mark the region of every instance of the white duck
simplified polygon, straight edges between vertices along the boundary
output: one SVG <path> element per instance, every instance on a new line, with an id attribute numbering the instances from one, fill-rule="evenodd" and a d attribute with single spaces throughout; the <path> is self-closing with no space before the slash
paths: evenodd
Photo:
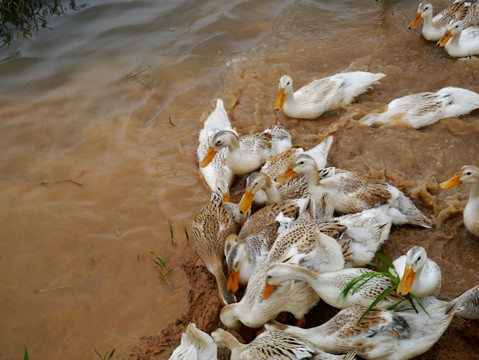
<path id="1" fill-rule="evenodd" d="M 219 328 L 210 335 L 216 342 L 219 348 L 227 348 L 231 350 L 231 360 L 304 360 L 308 359 L 323 360 L 354 360 L 356 352 L 353 351 L 345 355 L 337 355 L 329 354 L 319 349 L 310 343 L 286 332 L 273 330 L 263 332 L 249 344 L 241 344 L 231 333 Z"/>
<path id="2" fill-rule="evenodd" d="M 308 119 L 315 119 L 327 111 L 336 109 L 351 103 L 355 97 L 366 91 L 379 80 L 385 76 L 385 74 L 357 71 L 342 73 L 314 81 L 293 92 L 293 81 L 291 77 L 287 75 L 282 76 L 279 82 L 279 92 L 274 107 L 275 110 L 281 110 L 288 116 L 293 118 Z"/>
<path id="3" fill-rule="evenodd" d="M 397 274 L 401 279 L 401 280 L 397 288 L 398 295 L 405 295 L 410 292 L 418 297 L 432 296 L 436 296 L 439 294 L 441 287 L 441 281 L 442 277 L 440 268 L 437 263 L 427 257 L 427 253 L 424 248 L 417 246 L 413 246 L 407 253 L 407 254 L 400 257 L 393 262 Z"/>
<path id="4" fill-rule="evenodd" d="M 273 155 L 278 154 L 292 147 L 290 134 L 278 124 L 273 130 L 269 129 L 259 133 L 239 137 L 234 131 L 225 130 L 217 132 L 209 142 L 209 147 L 206 155 L 200 163 L 200 167 L 206 167 L 215 158 L 217 153 L 222 149 L 227 147 L 226 164 L 232 172 L 239 176 L 256 170 L 262 166 L 266 161 L 269 155 Z"/>
<path id="5" fill-rule="evenodd" d="M 468 184 L 470 189 L 469 198 L 463 214 L 464 224 L 469 231 L 474 235 L 479 237 L 479 168 L 472 165 L 465 165 L 461 170 L 448 180 L 440 184 L 440 187 L 444 189 L 448 189 L 459 184 L 464 183 Z"/>
<path id="6" fill-rule="evenodd" d="M 233 172 L 226 166 L 225 161 L 228 150 L 225 148 L 220 150 L 217 156 L 205 167 L 200 167 L 201 173 L 205 181 L 212 191 L 218 193 L 222 196 L 227 196 L 229 193 L 229 189 L 233 182 L 235 176 Z M 224 130 L 235 132 L 235 131 L 232 127 L 225 109 L 222 99 L 218 98 L 215 110 L 210 114 L 204 123 L 204 125 L 199 134 L 199 145 L 197 149 L 197 155 L 200 162 L 207 155 L 210 141 L 217 132 Z"/>
<path id="7" fill-rule="evenodd" d="M 431 3 L 420 3 L 418 9 L 414 18 L 408 26 L 408 29 L 415 29 L 424 18 L 422 30 L 422 34 L 424 38 L 430 41 L 438 41 L 444 34 L 448 25 L 451 20 L 463 20 L 468 26 L 476 24 L 479 18 L 477 13 L 478 11 L 477 3 L 473 3 L 472 1 L 456 0 L 449 6 L 433 17 L 433 7 Z"/>
<path id="8" fill-rule="evenodd" d="M 466 89 L 454 87 L 445 87 L 436 92 L 426 92 L 409 95 L 396 99 L 392 101 L 382 109 L 364 116 L 359 122 L 371 126 L 375 125 L 390 124 L 415 128 L 416 129 L 430 125 L 444 118 L 451 117 L 455 117 L 466 114 L 478 108 L 479 108 L 479 94 Z"/>
<path id="9" fill-rule="evenodd" d="M 322 169 L 326 164 L 328 154 L 333 141 L 333 136 L 328 136 L 325 140 L 314 147 L 306 151 L 300 147 L 294 147 L 283 152 L 277 155 L 270 156 L 259 172 L 253 173 L 247 178 L 245 192 L 239 204 L 239 211 L 246 214 L 250 209 L 254 201 L 258 206 L 264 203 L 270 204 L 289 199 L 299 198 L 309 195 L 306 179 L 302 176 L 293 177 L 287 181 L 280 183 L 275 182 L 276 177 L 286 171 L 288 166 L 295 157 L 303 153 L 310 155 L 316 161 L 318 168 Z"/>
<path id="10" fill-rule="evenodd" d="M 308 181 L 310 195 L 324 196 L 325 209 L 323 214 L 332 216 L 335 211 L 344 214 L 353 213 L 385 204 L 389 204 L 389 215 L 393 218 L 393 223 L 399 225 L 408 223 L 430 228 L 432 223 L 428 218 L 421 213 L 407 196 L 395 187 L 365 174 L 339 169 L 332 167 L 323 169 L 319 172 L 313 159 L 306 154 L 302 154 L 297 157 L 291 165 L 289 170 L 278 180 L 286 179 L 296 173 L 304 174 Z"/>
<path id="11" fill-rule="evenodd" d="M 368 306 L 383 292 L 392 286 L 390 278 L 382 275 L 372 277 L 360 287 L 355 288 L 344 297 L 343 292 L 351 281 L 358 277 L 367 274 L 374 273 L 374 270 L 363 268 L 351 268 L 328 272 L 319 273 L 306 268 L 291 265 L 286 262 L 272 264 L 267 270 L 267 276 L 266 280 L 268 284 L 265 288 L 271 291 L 289 281 L 300 280 L 308 283 L 326 303 L 337 308 L 344 308 L 357 305 Z M 401 296 L 410 292 L 418 297 L 438 296 L 441 285 L 441 272 L 439 266 L 427 257 L 425 250 L 421 247 L 416 246 L 409 250 L 407 254 L 400 257 L 393 262 L 401 280 L 397 289 L 397 293 L 393 292 L 376 305 L 385 309 L 403 300 Z"/>
<path id="12" fill-rule="evenodd" d="M 459 303 L 459 307 L 455 313 L 455 315 L 467 319 L 479 320 L 479 284 L 460 295 L 457 299 Z"/>
<path id="13" fill-rule="evenodd" d="M 310 202 L 309 198 L 301 198 L 303 199 L 288 200 L 280 202 L 276 204 L 264 207 L 248 217 L 239 234 L 232 233 L 226 238 L 224 250 L 226 261 L 228 268 L 228 289 L 234 293 L 238 290 L 239 284 L 246 285 L 253 272 L 266 258 L 269 251 L 278 235 L 277 231 L 279 223 L 275 220 L 280 213 L 286 218 L 297 219 L 303 219 L 310 220 L 311 218 L 309 207 Z"/>
<path id="14" fill-rule="evenodd" d="M 198 329 L 194 323 L 190 323 L 181 338 L 181 344 L 173 352 L 169 359 L 170 360 L 217 360 L 217 346 L 214 340 L 206 333 Z"/>
<path id="15" fill-rule="evenodd" d="M 281 233 L 276 240 L 262 265 L 256 269 L 249 280 L 245 294 L 239 303 L 226 306 L 222 311 L 220 317 L 223 323 L 229 327 L 238 327 L 242 323 L 251 327 L 258 327 L 270 319 L 275 318 L 280 312 L 285 311 L 291 312 L 297 319 L 301 319 L 316 303 L 319 298 L 315 291 L 308 285 L 302 282 L 290 283 L 277 289 L 268 288 L 266 280 L 266 270 L 271 264 L 287 260 L 291 263 L 320 272 L 340 270 L 345 266 L 358 265 L 371 260 L 381 243 L 387 239 L 391 225 L 390 219 L 381 223 L 385 216 L 380 209 L 370 209 L 360 213 L 352 214 L 328 220 L 299 222 Z"/>
<path id="16" fill-rule="evenodd" d="M 293 238 L 284 236 L 277 239 L 263 264 L 258 267 L 249 280 L 245 293 L 240 302 L 225 306 L 220 313 L 220 320 L 229 328 L 238 329 L 242 324 L 254 328 L 258 328 L 268 321 L 275 318 L 282 312 L 291 312 L 299 321 L 319 301 L 319 297 L 310 286 L 303 282 L 292 283 L 275 291 L 273 295 L 265 300 L 266 270 L 269 265 L 286 257 L 295 257 L 297 262 L 302 261 L 320 271 L 342 268 L 344 264 L 341 246 L 331 237 L 316 231 L 313 244 Z M 303 253 L 299 253 L 302 248 L 308 248 Z"/>
<path id="17" fill-rule="evenodd" d="M 458 20 L 452 20 L 447 27 L 443 37 L 438 41 L 438 45 L 445 48 L 448 54 L 455 57 L 467 57 L 479 54 L 479 26 L 475 26 L 465 27 L 462 21 Z"/>
<path id="18" fill-rule="evenodd" d="M 360 357 L 367 359 L 396 360 L 405 360 L 413 358 L 429 350 L 442 335 L 449 325 L 458 306 L 458 301 L 454 300 L 450 302 L 436 301 L 426 307 L 427 313 L 421 310 L 417 313 L 413 311 L 395 312 L 378 308 L 374 308 L 368 312 L 358 325 L 358 321 L 364 313 L 367 308 L 363 306 L 355 306 L 341 310 L 338 314 L 327 322 L 317 327 L 306 329 L 293 326 L 289 326 L 273 322 L 265 325 L 266 330 L 282 330 L 299 337 L 330 353 L 343 353 L 355 349 Z"/>

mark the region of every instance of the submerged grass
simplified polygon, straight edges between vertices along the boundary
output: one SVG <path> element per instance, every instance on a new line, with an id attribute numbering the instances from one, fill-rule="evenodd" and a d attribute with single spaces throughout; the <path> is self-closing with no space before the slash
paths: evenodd
<path id="1" fill-rule="evenodd" d="M 385 290 L 373 301 L 360 318 L 357 323 L 359 324 L 364 318 L 368 312 L 389 295 L 397 288 L 401 280 L 397 274 L 390 271 L 390 270 L 395 268 L 391 260 L 382 253 L 376 252 L 377 257 L 385 266 L 369 262 L 367 264 L 377 269 L 378 271 L 362 275 L 355 278 L 351 281 L 341 293 L 341 294 L 345 299 L 350 293 L 353 294 L 357 291 L 371 279 L 377 276 L 385 276 L 389 278 L 392 285 Z M 415 311 L 418 312 L 414 304 L 413 299 L 417 302 L 423 311 L 428 314 L 426 310 L 418 298 L 413 293 L 409 293 L 404 296 L 403 295 L 401 300 L 389 307 L 388 310 L 396 310 L 400 304 L 401 304 L 405 301 L 409 301 Z"/>
<path id="2" fill-rule="evenodd" d="M 107 351 L 103 356 L 94 348 L 95 353 L 103 360 L 111 360 L 113 357 L 115 350 L 114 348 L 111 352 L 109 352 Z"/>
<path id="3" fill-rule="evenodd" d="M 159 267 L 161 271 L 161 277 L 160 275 L 161 280 L 168 284 L 173 290 L 173 288 L 168 278 L 168 275 L 173 269 L 166 270 L 166 261 L 168 257 L 169 256 L 163 257 L 162 257 L 155 252 L 151 251 L 150 253 L 154 255 L 156 257 L 151 260 Z"/>

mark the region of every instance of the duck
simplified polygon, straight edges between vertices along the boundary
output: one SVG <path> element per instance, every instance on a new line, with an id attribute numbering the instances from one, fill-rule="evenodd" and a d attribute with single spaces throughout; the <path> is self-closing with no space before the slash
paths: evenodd
<path id="1" fill-rule="evenodd" d="M 290 75 L 284 75 L 280 78 L 278 95 L 274 105 L 275 110 L 283 111 L 288 117 L 302 119 L 315 119 L 327 111 L 336 109 L 345 106 L 353 101 L 355 97 L 365 92 L 386 75 L 382 73 L 374 73 L 359 71 L 341 73 L 321 79 L 316 80 L 302 87 L 293 93 L 293 81 Z"/>
<path id="2" fill-rule="evenodd" d="M 311 215 L 309 209 L 310 202 L 309 198 L 302 198 L 300 199 L 288 200 L 275 204 L 264 207 L 248 217 L 243 226 L 238 234 L 232 233 L 226 237 L 224 249 L 225 257 L 228 268 L 228 279 L 227 286 L 230 291 L 236 293 L 240 285 L 246 285 L 254 270 L 263 262 L 277 237 L 279 224 L 276 220 L 279 214 L 291 220 L 311 220 Z"/>
<path id="3" fill-rule="evenodd" d="M 441 11 L 440 13 L 433 17 L 433 7 L 431 3 L 420 3 L 414 18 L 408 26 L 408 29 L 416 29 L 420 22 L 424 19 L 422 30 L 422 34 L 425 39 L 431 41 L 438 41 L 444 34 L 448 25 L 451 20 L 464 20 L 468 27 L 477 23 L 477 4 L 471 1 L 457 0 Z"/>
<path id="4" fill-rule="evenodd" d="M 170 360 L 217 360 L 217 347 L 216 343 L 210 335 L 198 329 L 194 323 L 190 323 L 181 337 L 181 344 L 174 350 L 169 359 Z"/>
<path id="5" fill-rule="evenodd" d="M 345 296 L 341 295 L 343 291 L 351 281 L 360 276 L 374 272 L 373 270 L 365 268 L 347 268 L 335 271 L 319 273 L 310 269 L 286 263 L 276 263 L 269 266 L 266 280 L 267 284 L 265 288 L 272 292 L 280 286 L 291 281 L 303 281 L 309 284 L 316 292 L 324 302 L 336 308 L 341 309 L 357 305 L 369 306 L 379 295 L 392 286 L 390 280 L 387 276 L 381 275 L 373 277 L 356 291 Z M 377 306 L 383 308 L 387 308 L 402 301 L 402 298 L 393 292 L 380 301 Z"/>
<path id="6" fill-rule="evenodd" d="M 236 175 L 243 175 L 257 170 L 265 163 L 269 155 L 273 155 L 278 154 L 292 147 L 290 135 L 282 126 L 278 125 L 272 129 L 268 129 L 262 132 L 239 137 L 236 132 L 229 130 L 223 130 L 218 132 L 210 139 L 207 153 L 199 165 L 203 168 L 209 165 L 219 151 L 224 148 L 228 149 L 225 162 L 229 169 Z"/>
<path id="7" fill-rule="evenodd" d="M 397 312 L 390 310 L 373 307 L 358 324 L 367 308 L 359 305 L 350 307 L 342 310 L 327 322 L 319 326 L 307 329 L 294 326 L 285 325 L 272 321 L 264 325 L 267 331 L 275 330 L 284 331 L 308 341 L 325 351 L 334 354 L 342 353 L 352 350 L 357 350 L 357 355 L 365 359 L 404 360 L 410 359 L 427 351 L 437 342 L 449 325 L 453 318 L 459 303 L 455 300 L 449 302 L 437 300 L 426 306 L 427 313 L 422 310 L 416 311 L 412 310 Z"/>
<path id="8" fill-rule="evenodd" d="M 270 319 L 275 318 L 281 311 L 287 311 L 291 313 L 299 320 L 317 303 L 319 296 L 310 286 L 302 282 L 290 283 L 277 289 L 273 288 L 267 288 L 266 271 L 269 265 L 287 260 L 292 264 L 308 268 L 317 272 L 333 271 L 340 270 L 346 266 L 362 265 L 372 259 L 376 250 L 388 237 L 391 225 L 391 220 L 381 223 L 384 215 L 376 215 L 382 210 L 378 208 L 367 210 L 358 214 L 352 214 L 328 220 L 301 221 L 296 223 L 279 234 L 265 260 L 253 273 L 249 279 L 245 294 L 239 303 L 228 305 L 223 308 L 220 315 L 220 319 L 227 327 L 238 328 L 243 324 L 253 328 L 261 326 Z"/>
<path id="9" fill-rule="evenodd" d="M 212 193 L 209 202 L 203 207 L 195 217 L 192 226 L 192 231 L 195 242 L 195 248 L 198 255 L 206 266 L 209 272 L 215 276 L 220 296 L 224 304 L 228 304 L 236 302 L 236 297 L 227 288 L 227 282 L 223 270 L 224 245 L 227 236 L 232 233 L 236 233 L 239 229 L 238 225 L 235 221 L 232 213 L 228 211 L 221 197 L 217 193 Z"/>
<path id="10" fill-rule="evenodd" d="M 324 196 L 324 214 L 331 217 L 335 212 L 346 214 L 357 212 L 385 204 L 389 204 L 389 213 L 394 224 L 400 225 L 407 224 L 412 224 L 428 228 L 432 227 L 432 222 L 421 212 L 403 192 L 388 183 L 380 181 L 366 174 L 331 167 L 323 169 L 319 172 L 313 159 L 306 154 L 302 154 L 295 158 L 288 171 L 277 180 L 282 181 L 297 173 L 304 174 L 308 182 L 309 191 L 312 196 Z"/>
<path id="11" fill-rule="evenodd" d="M 367 115 L 358 121 L 369 126 L 387 124 L 409 127 L 416 129 L 431 125 L 444 118 L 451 117 L 456 117 L 467 114 L 478 108 L 479 108 L 479 94 L 470 90 L 456 87 L 446 87 L 434 92 L 425 92 L 413 94 L 398 98 L 392 101 L 383 108 Z"/>
<path id="12" fill-rule="evenodd" d="M 479 54 L 479 26 L 473 26 L 465 27 L 463 21 L 459 20 L 452 20 L 448 25 L 442 38 L 437 43 L 440 47 L 444 47 L 449 55 L 455 57 L 467 57 Z"/>
<path id="13" fill-rule="evenodd" d="M 219 328 L 210 334 L 220 348 L 227 348 L 231 350 L 231 360 L 299 360 L 303 359 L 328 360 L 354 360 L 356 352 L 354 350 L 344 355 L 335 355 L 327 353 L 316 347 L 310 343 L 300 338 L 282 331 L 273 330 L 263 332 L 248 344 L 242 344 L 230 333 L 223 329 Z"/>
<path id="14" fill-rule="evenodd" d="M 479 285 L 476 286 L 468 290 L 462 294 L 457 298 L 459 304 L 458 308 L 455 313 L 455 316 L 459 316 L 465 319 L 479 320 Z"/>
<path id="15" fill-rule="evenodd" d="M 217 156 L 206 166 L 200 168 L 202 176 L 211 191 L 219 193 L 222 196 L 224 196 L 224 200 L 228 200 L 229 193 L 229 189 L 233 183 L 235 175 L 225 164 L 227 152 L 227 147 L 219 151 Z M 205 121 L 204 125 L 199 134 L 199 144 L 197 150 L 197 155 L 200 162 L 208 153 L 209 144 L 214 135 L 220 131 L 225 130 L 237 133 L 232 127 L 222 99 L 218 97 L 215 109 L 208 117 Z"/>
<path id="16" fill-rule="evenodd" d="M 440 186 L 443 189 L 447 189 L 463 183 L 468 184 L 470 191 L 468 201 L 464 210 L 463 216 L 464 224 L 468 231 L 479 238 L 479 168 L 473 165 L 466 165 L 461 168 L 461 170 L 455 174 L 448 180 L 441 183 Z"/>
<path id="17" fill-rule="evenodd" d="M 311 266 L 319 271 L 330 270 L 345 266 L 341 247 L 336 240 L 316 230 L 314 244 L 308 244 L 304 242 L 291 240 L 287 237 L 280 237 L 285 233 L 281 234 L 275 242 L 266 259 L 255 271 L 250 278 L 243 298 L 237 303 L 224 306 L 220 313 L 220 319 L 225 326 L 232 329 L 239 329 L 242 324 L 252 328 L 259 328 L 268 321 L 275 318 L 282 312 L 291 312 L 299 322 L 307 312 L 314 307 L 320 298 L 313 289 L 304 282 L 292 283 L 287 286 L 279 288 L 274 294 L 266 299 L 264 297 L 266 282 L 266 268 L 283 256 L 294 258 L 296 264 L 300 263 Z M 299 254 L 297 250 L 307 246 L 309 251 Z M 297 246 L 292 246 L 292 241 Z"/>
<path id="18" fill-rule="evenodd" d="M 420 246 L 414 246 L 408 250 L 407 254 L 400 257 L 393 262 L 394 270 L 401 279 L 396 291 L 401 296 L 407 295 L 410 292 L 417 297 L 434 296 L 438 296 L 441 289 L 441 282 L 442 278 L 441 274 L 441 270 L 438 264 L 431 259 L 428 258 L 426 250 Z"/>
<path id="19" fill-rule="evenodd" d="M 298 198 L 309 195 L 306 179 L 302 176 L 293 177 L 282 183 L 278 183 L 274 180 L 286 170 L 291 161 L 300 154 L 305 153 L 313 157 L 317 164 L 318 168 L 322 168 L 326 165 L 327 157 L 333 141 L 333 136 L 328 136 L 326 139 L 311 149 L 306 151 L 301 147 L 293 147 L 277 155 L 270 156 L 259 172 L 255 172 L 249 175 L 246 181 L 246 186 L 244 194 L 239 204 L 239 211 L 246 214 L 251 208 L 253 202 L 259 206 L 265 203 L 268 205 L 283 200 Z"/>
<path id="20" fill-rule="evenodd" d="M 308 283 L 327 304 L 340 309 L 356 305 L 369 306 L 377 299 L 379 295 L 392 286 L 390 278 L 384 275 L 380 275 L 372 277 L 360 287 L 344 296 L 343 292 L 353 279 L 376 272 L 367 268 L 347 268 L 336 271 L 318 273 L 307 268 L 292 265 L 287 262 L 271 264 L 267 270 L 266 282 L 271 286 L 275 288 L 288 281 L 303 281 Z M 426 251 L 421 247 L 415 246 L 404 255 L 395 260 L 393 264 L 397 270 L 394 270 L 401 279 L 396 291 L 392 292 L 378 303 L 376 307 L 387 308 L 403 301 L 403 296 L 410 292 L 417 297 L 438 296 L 441 285 L 441 272 L 439 266 L 427 257 Z M 413 276 L 403 269 L 408 269 L 415 272 Z"/>

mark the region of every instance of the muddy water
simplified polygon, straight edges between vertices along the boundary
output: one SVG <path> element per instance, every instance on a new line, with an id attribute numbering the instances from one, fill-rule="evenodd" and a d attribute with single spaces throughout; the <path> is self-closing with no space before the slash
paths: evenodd
<path id="1" fill-rule="evenodd" d="M 179 265 L 182 259 L 194 256 L 189 227 L 198 210 L 210 196 L 198 175 L 196 153 L 198 131 L 219 96 L 223 98 L 232 123 L 243 133 L 251 133 L 279 123 L 291 132 L 294 143 L 310 147 L 332 133 L 335 137 L 328 164 L 370 173 L 404 190 L 423 211 L 436 221 L 436 229 L 428 230 L 396 226 L 383 250 L 392 258 L 402 254 L 415 244 L 422 245 L 443 270 L 443 296 L 452 297 L 479 283 L 479 242 L 462 226 L 461 213 L 469 190 L 464 186 L 440 191 L 438 183 L 448 178 L 464 164 L 479 164 L 479 111 L 458 119 L 447 119 L 422 130 L 387 127 L 369 129 L 355 120 L 397 97 L 416 92 L 437 90 L 446 86 L 459 86 L 479 92 L 479 60 L 456 61 L 442 57 L 443 51 L 420 36 L 419 32 L 405 29 L 417 6 L 417 1 L 267 1 L 150 1 L 89 1 L 86 7 L 51 20 L 52 30 L 43 30 L 32 41 L 22 41 L 14 47 L 0 49 L 0 199 L 0 318 L 0 359 L 21 358 L 26 344 L 31 358 L 96 358 L 93 348 L 102 353 L 115 348 L 118 358 L 126 358 L 139 337 L 156 333 L 186 310 L 189 285 Z M 272 111 L 278 80 L 284 73 L 293 76 L 296 88 L 316 78 L 351 70 L 384 72 L 387 76 L 375 87 L 337 115 L 313 121 L 294 120 Z M 151 250 L 166 257 L 172 289 L 159 278 L 159 269 L 152 261 Z M 432 1 L 436 9 L 444 7 L 447 1 Z"/>

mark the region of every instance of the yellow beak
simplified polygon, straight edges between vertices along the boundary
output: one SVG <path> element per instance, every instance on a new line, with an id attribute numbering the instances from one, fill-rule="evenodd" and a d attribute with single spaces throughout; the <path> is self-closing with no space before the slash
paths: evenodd
<path id="1" fill-rule="evenodd" d="M 278 182 L 283 182 L 290 178 L 296 174 L 292 168 L 291 168 L 284 173 L 277 177 L 276 180 Z"/>
<path id="2" fill-rule="evenodd" d="M 437 45 L 439 45 L 441 47 L 445 46 L 445 45 L 449 40 L 452 36 L 451 31 L 447 29 L 443 36 L 437 43 Z"/>
<path id="3" fill-rule="evenodd" d="M 416 29 L 416 28 L 422 20 L 422 17 L 420 12 L 417 12 L 414 18 L 408 25 L 408 29 Z"/>
<path id="4" fill-rule="evenodd" d="M 274 109 L 282 111 L 286 96 L 285 91 L 284 89 L 279 89 L 278 95 L 274 105 Z"/>
<path id="5" fill-rule="evenodd" d="M 254 198 L 254 194 L 250 191 L 249 190 L 245 190 L 245 192 L 238 207 L 239 212 L 242 214 L 246 214 L 250 209 Z"/>
<path id="6" fill-rule="evenodd" d="M 455 175 L 448 180 L 441 183 L 440 186 L 443 189 L 448 189 L 457 185 L 461 184 L 462 182 L 460 179 L 460 175 L 461 174 L 457 173 Z"/>
<path id="7" fill-rule="evenodd" d="M 231 199 L 229 194 L 224 194 L 223 197 L 223 202 L 231 202 Z"/>
<path id="8" fill-rule="evenodd" d="M 267 279 L 265 282 L 265 288 L 263 298 L 264 300 L 268 299 L 271 294 L 276 288 L 277 287 L 276 285 L 272 285 L 267 282 Z"/>
<path id="9" fill-rule="evenodd" d="M 403 296 L 408 294 L 413 284 L 416 274 L 410 265 L 406 265 L 404 273 L 398 286 L 396 291 L 399 295 Z"/>
<path id="10" fill-rule="evenodd" d="M 235 293 L 238 291 L 239 287 L 239 277 L 240 271 L 228 270 L 228 277 L 227 286 L 227 290 L 232 292 Z"/>
<path id="11" fill-rule="evenodd" d="M 207 154 L 203 160 L 201 161 L 200 166 L 203 168 L 207 166 L 213 159 L 217 152 L 211 147 L 209 147 Z"/>

